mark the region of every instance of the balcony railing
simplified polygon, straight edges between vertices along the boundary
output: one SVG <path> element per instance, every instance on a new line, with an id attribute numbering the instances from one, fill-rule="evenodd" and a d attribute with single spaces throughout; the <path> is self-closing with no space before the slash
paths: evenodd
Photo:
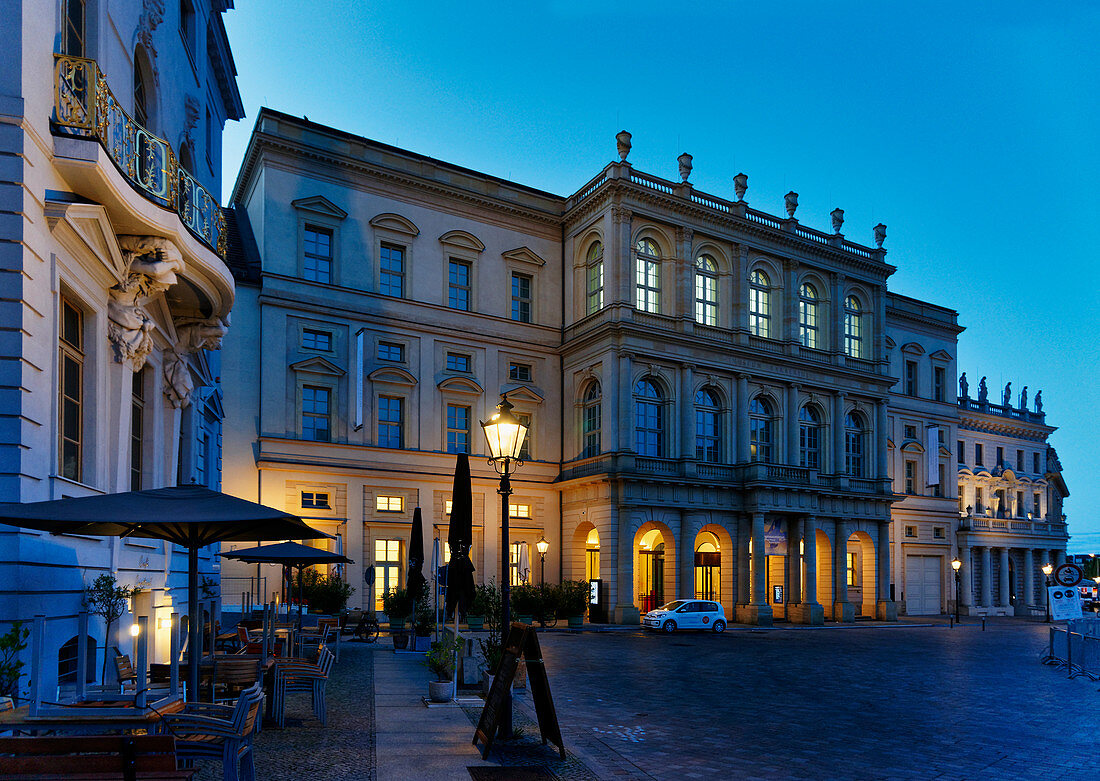
<path id="1" fill-rule="evenodd" d="M 187 171 L 181 167 L 171 146 L 132 119 L 119 104 L 94 60 L 55 54 L 55 125 L 73 135 L 97 139 L 120 170 L 137 190 L 158 205 L 175 211 L 191 233 L 221 257 L 225 258 L 226 244 L 225 221 L 218 200 Z"/>

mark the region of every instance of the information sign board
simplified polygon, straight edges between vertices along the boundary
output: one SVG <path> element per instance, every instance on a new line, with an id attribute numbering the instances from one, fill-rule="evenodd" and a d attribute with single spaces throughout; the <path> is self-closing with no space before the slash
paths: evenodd
<path id="1" fill-rule="evenodd" d="M 1078 619 L 1082 618 L 1082 603 L 1078 589 L 1074 586 L 1049 586 L 1048 591 L 1052 620 L 1057 621 Z"/>

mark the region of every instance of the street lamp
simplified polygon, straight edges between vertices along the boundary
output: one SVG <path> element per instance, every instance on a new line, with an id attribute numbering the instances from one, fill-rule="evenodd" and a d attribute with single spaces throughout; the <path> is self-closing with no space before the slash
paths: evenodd
<path id="1" fill-rule="evenodd" d="M 959 623 L 960 608 L 959 607 L 959 601 L 961 574 L 960 571 L 962 564 L 957 555 L 950 563 L 954 572 L 955 590 L 955 623 Z"/>
<path id="2" fill-rule="evenodd" d="M 1046 595 L 1046 622 L 1051 623 L 1052 619 L 1050 609 L 1050 599 L 1049 595 L 1050 577 L 1053 571 L 1053 566 L 1049 562 L 1042 567 L 1042 571 L 1045 577 Z"/>
<path id="3" fill-rule="evenodd" d="M 535 544 L 536 548 L 540 555 L 540 583 L 545 583 L 545 556 L 549 548 L 549 544 L 541 534 L 539 539 Z M 1100 578 L 1097 578 L 1098 582 L 1100 582 Z"/>
<path id="4" fill-rule="evenodd" d="M 512 493 L 510 475 L 522 462 L 519 456 L 528 428 L 512 412 L 513 406 L 503 394 L 497 407 L 497 411 L 489 420 L 481 422 L 490 453 L 490 463 L 501 477 L 498 492 L 502 496 L 501 513 L 501 592 L 502 602 L 501 647 L 506 647 L 511 621 L 509 567 L 510 554 L 509 535 L 509 497 Z M 512 739 L 512 713 L 511 692 L 506 690 L 500 721 L 500 736 L 505 739 Z"/>

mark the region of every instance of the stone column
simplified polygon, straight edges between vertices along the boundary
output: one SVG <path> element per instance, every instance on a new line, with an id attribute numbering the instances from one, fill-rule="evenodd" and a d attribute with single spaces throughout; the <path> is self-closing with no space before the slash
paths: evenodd
<path id="1" fill-rule="evenodd" d="M 615 559 L 615 576 L 614 583 L 616 592 L 608 597 L 613 606 L 613 622 L 620 624 L 638 624 L 640 620 L 640 612 L 634 601 L 634 564 L 635 554 L 631 521 L 631 508 L 619 507 L 618 517 L 617 549 Z M 601 555 L 601 567 L 605 560 Z"/>
<path id="2" fill-rule="evenodd" d="M 887 399 L 880 399 L 875 402 L 876 421 L 875 432 L 876 466 L 876 477 L 880 480 L 889 480 L 889 466 L 888 461 L 889 455 L 887 443 L 888 433 Z"/>
<path id="3" fill-rule="evenodd" d="M 847 479 L 845 469 L 845 437 L 844 422 L 846 403 L 845 393 L 839 392 L 834 395 L 833 402 L 832 440 L 833 448 L 833 457 L 832 472 L 841 476 L 840 480 L 843 488 L 847 488 Z"/>
<path id="4" fill-rule="evenodd" d="M 691 598 L 695 595 L 694 546 L 697 533 L 703 524 L 698 514 L 681 511 L 680 515 L 679 544 L 677 552 L 678 578 L 678 587 L 676 593 L 677 597 Z"/>
<path id="5" fill-rule="evenodd" d="M 694 270 L 694 261 L 692 250 L 694 231 L 690 228 L 682 227 L 676 229 L 676 253 L 679 257 L 673 258 L 671 262 L 675 264 L 675 271 L 674 275 L 675 283 L 673 311 L 667 313 L 694 322 L 695 318 Z"/>
<path id="6" fill-rule="evenodd" d="M 787 454 L 786 463 L 793 466 L 798 466 L 800 462 L 799 441 L 799 394 L 801 386 L 795 382 L 787 385 L 787 408 L 785 417 L 787 437 Z"/>
<path id="7" fill-rule="evenodd" d="M 798 324 L 798 306 L 799 298 L 796 280 L 797 263 L 790 259 L 784 265 L 783 315 L 783 330 L 779 337 L 785 340 L 795 342 L 799 341 Z"/>
<path id="8" fill-rule="evenodd" d="M 991 596 L 992 575 L 991 568 L 991 548 L 988 546 L 979 546 L 982 563 L 981 583 L 980 592 L 980 606 L 988 609 L 991 605 L 992 601 Z"/>
<path id="9" fill-rule="evenodd" d="M 836 522 L 834 550 L 834 594 L 833 617 L 835 621 L 844 622 L 854 622 L 854 605 L 848 602 L 847 579 L 847 543 L 849 535 L 848 525 L 845 520 L 838 518 Z"/>
<path id="10" fill-rule="evenodd" d="M 739 332 L 738 341 L 742 344 L 746 344 L 749 321 L 748 294 L 748 271 L 749 267 L 748 248 L 742 243 L 739 247 L 735 276 L 736 280 L 734 287 L 735 304 L 732 308 L 738 319 L 732 324 Z"/>
<path id="11" fill-rule="evenodd" d="M 750 449 L 748 415 L 748 374 L 737 374 L 736 385 L 736 402 L 737 412 L 736 435 L 736 463 L 748 463 L 750 455 Z"/>
<path id="12" fill-rule="evenodd" d="M 970 615 L 970 609 L 973 605 L 973 580 L 972 553 L 969 546 L 960 545 L 958 555 L 961 563 L 960 572 L 959 592 L 958 599 L 962 608 L 968 608 L 959 612 Z"/>
<path id="13" fill-rule="evenodd" d="M 630 209 L 620 206 L 612 206 L 612 216 L 615 227 L 612 237 L 613 245 L 605 263 L 605 272 L 606 278 L 605 291 L 611 292 L 609 304 L 624 303 L 629 306 L 633 306 L 633 282 L 635 275 L 633 248 L 631 244 L 632 222 L 633 213 Z"/>
<path id="14" fill-rule="evenodd" d="M 1006 607 L 1009 605 L 1011 592 L 1009 556 L 1009 547 L 1001 547 L 999 550 L 999 564 L 1000 572 L 998 601 L 1001 606 Z"/>
<path id="15" fill-rule="evenodd" d="M 735 605 L 748 605 L 751 599 L 749 541 L 751 537 L 749 519 L 743 514 L 738 514 L 736 525 L 737 532 L 736 539 L 736 592 L 734 601 Z"/>
<path id="16" fill-rule="evenodd" d="M 1054 561 L 1054 566 L 1056 567 L 1064 563 L 1065 563 L 1065 551 L 1061 549 L 1057 549 L 1053 551 Z"/>
<path id="17" fill-rule="evenodd" d="M 800 567 L 795 567 L 795 575 L 791 582 L 797 584 L 800 569 L 802 577 L 800 604 L 787 606 L 790 620 L 809 625 L 822 625 L 824 621 L 824 608 L 817 602 L 816 535 L 816 520 L 814 516 L 807 516 L 800 521 L 791 521 L 792 525 L 796 524 L 801 527 L 800 537 L 804 547 L 801 556 L 797 555 L 797 547 L 792 555 L 800 559 Z"/>
<path id="18" fill-rule="evenodd" d="M 619 395 L 616 400 L 619 435 L 618 451 L 634 451 L 632 416 L 634 407 L 632 397 L 633 386 L 631 381 L 632 375 L 632 355 L 627 352 L 620 352 L 618 358 L 618 381 Z"/>
<path id="19" fill-rule="evenodd" d="M 877 592 L 876 611 L 878 620 L 893 621 L 897 619 L 897 611 L 896 604 L 891 597 L 890 590 L 891 575 L 890 570 L 891 561 L 889 535 L 890 521 L 879 522 L 876 556 Z"/>
<path id="20" fill-rule="evenodd" d="M 748 605 L 738 606 L 737 617 L 738 622 L 760 625 L 771 625 L 773 612 L 767 601 L 765 591 L 767 558 L 765 554 L 764 532 L 765 526 L 765 516 L 763 512 L 756 511 L 751 513 L 752 544 L 751 567 L 751 601 Z"/>
<path id="21" fill-rule="evenodd" d="M 1026 608 L 1035 604 L 1035 585 L 1034 580 L 1035 570 L 1033 549 L 1025 547 L 1024 552 L 1023 593 L 1024 595 L 1023 604 L 1026 614 Z"/>
<path id="22" fill-rule="evenodd" d="M 787 566 L 787 590 L 786 601 L 789 609 L 793 605 L 802 603 L 802 588 L 801 583 L 802 565 L 800 549 L 801 529 L 802 523 L 800 519 L 788 517 L 786 521 L 788 545 Z"/>
<path id="23" fill-rule="evenodd" d="M 620 354 L 614 350 L 609 350 L 602 355 L 603 369 L 600 379 L 602 384 L 601 413 L 601 437 L 600 450 L 606 452 L 615 452 L 621 450 L 622 444 L 620 428 L 621 418 L 620 411 L 623 397 L 619 385 L 620 375 L 619 368 Z"/>
<path id="24" fill-rule="evenodd" d="M 833 274 L 831 278 L 832 298 L 830 309 L 831 318 L 829 324 L 831 346 L 833 351 L 839 353 L 843 352 L 843 325 L 845 276 L 841 274 Z"/>
<path id="25" fill-rule="evenodd" d="M 695 409 L 693 387 L 693 365 L 685 362 L 681 365 L 680 378 L 680 399 L 679 403 L 680 419 L 680 437 L 679 458 L 684 459 L 696 459 L 696 450 Z"/>

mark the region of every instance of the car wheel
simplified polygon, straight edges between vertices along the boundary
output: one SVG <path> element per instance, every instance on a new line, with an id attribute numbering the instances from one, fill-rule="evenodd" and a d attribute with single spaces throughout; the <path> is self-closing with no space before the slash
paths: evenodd
<path id="1" fill-rule="evenodd" d="M 713 625 L 713 631 L 716 633 L 722 633 L 725 629 L 725 622 L 721 620 L 716 620 Z"/>
<path id="2" fill-rule="evenodd" d="M 663 630 L 667 633 L 671 633 L 676 630 L 677 626 L 676 622 L 673 620 L 667 620 L 663 625 Z"/>

